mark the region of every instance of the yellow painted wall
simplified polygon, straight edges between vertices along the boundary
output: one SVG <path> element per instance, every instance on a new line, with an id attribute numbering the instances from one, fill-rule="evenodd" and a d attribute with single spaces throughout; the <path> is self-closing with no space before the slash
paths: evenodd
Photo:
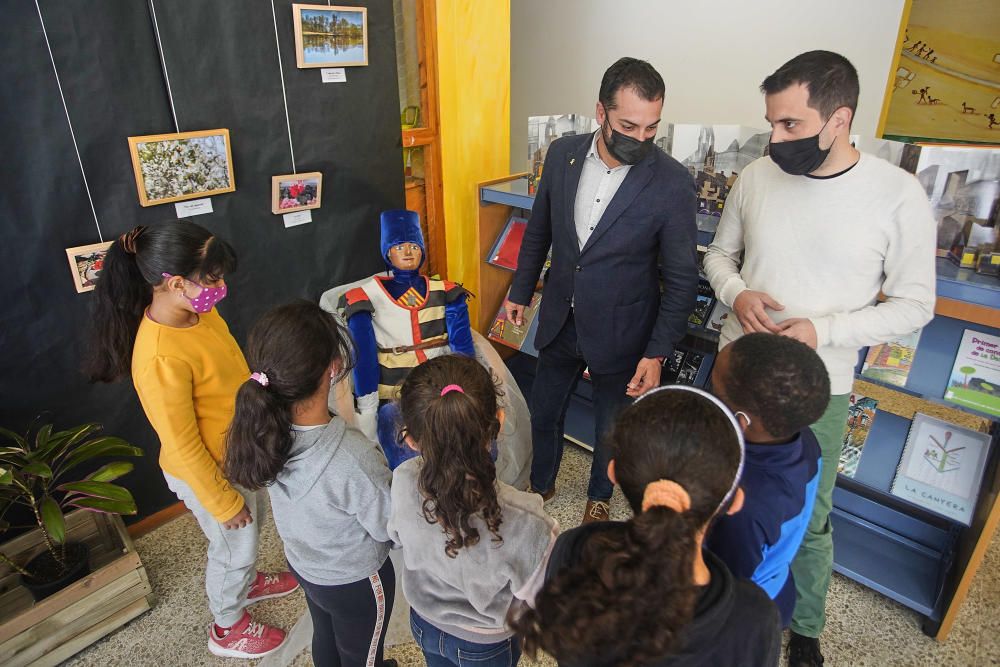
<path id="1" fill-rule="evenodd" d="M 510 0 L 436 0 L 440 132 L 448 269 L 448 279 L 472 285 L 477 261 L 476 218 L 478 207 L 476 183 L 504 176 L 509 173 L 510 136 L 509 121 L 510 93 Z M 478 322 L 478 303 L 474 298 L 470 303 L 471 322 Z"/>

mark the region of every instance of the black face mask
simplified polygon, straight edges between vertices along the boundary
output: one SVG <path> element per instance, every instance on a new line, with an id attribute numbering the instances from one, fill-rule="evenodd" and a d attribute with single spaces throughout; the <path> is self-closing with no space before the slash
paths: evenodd
<path id="1" fill-rule="evenodd" d="M 786 173 L 797 176 L 811 173 L 820 167 L 829 155 L 831 148 L 823 149 L 819 148 L 819 135 L 826 126 L 828 120 L 816 135 L 800 139 L 776 143 L 772 141 L 769 144 L 769 154 L 773 161 Z"/>
<path id="2" fill-rule="evenodd" d="M 632 165 L 636 164 L 648 156 L 653 147 L 653 137 L 644 141 L 640 141 L 615 130 L 608 125 L 611 132 L 610 138 L 602 133 L 606 147 L 612 156 L 618 161 L 627 165 Z"/>

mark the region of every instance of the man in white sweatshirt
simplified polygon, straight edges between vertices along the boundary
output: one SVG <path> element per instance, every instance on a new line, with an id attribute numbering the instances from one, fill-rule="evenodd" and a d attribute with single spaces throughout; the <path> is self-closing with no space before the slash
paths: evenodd
<path id="1" fill-rule="evenodd" d="M 829 516 L 858 349 L 883 342 L 921 327 L 933 317 L 935 300 L 935 223 L 924 191 L 914 176 L 872 155 L 862 154 L 850 144 L 849 135 L 860 89 L 856 70 L 845 57 L 826 51 L 813 51 L 796 56 L 762 82 L 767 120 L 772 128 L 769 155 L 755 161 L 739 176 L 728 198 L 715 237 L 706 254 L 703 267 L 719 299 L 735 311 L 721 332 L 720 347 L 749 332 L 762 331 L 792 337 L 814 347 L 828 368 L 832 397 L 826 413 L 812 427 L 822 448 L 822 475 L 810 523 L 792 568 L 797 594 L 789 653 L 790 666 L 823 664 L 818 640 L 825 622 L 825 599 L 832 572 L 833 544 Z"/>

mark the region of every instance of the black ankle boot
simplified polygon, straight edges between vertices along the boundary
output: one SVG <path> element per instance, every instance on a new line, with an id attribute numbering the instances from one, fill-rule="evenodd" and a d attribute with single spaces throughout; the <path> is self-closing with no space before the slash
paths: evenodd
<path id="1" fill-rule="evenodd" d="M 824 658 L 820 650 L 819 639 L 800 635 L 794 632 L 791 632 L 788 648 L 788 667 L 821 667 L 824 663 Z"/>

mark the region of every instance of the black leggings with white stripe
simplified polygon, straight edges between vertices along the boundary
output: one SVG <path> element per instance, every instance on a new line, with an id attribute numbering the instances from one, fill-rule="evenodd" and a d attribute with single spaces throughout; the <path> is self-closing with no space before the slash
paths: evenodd
<path id="1" fill-rule="evenodd" d="M 384 640 L 393 605 L 395 589 L 395 572 L 391 561 L 388 557 L 377 573 L 353 583 L 337 586 L 321 586 L 310 583 L 291 569 L 304 590 L 313 624 L 312 656 L 315 667 L 382 667 Z"/>

